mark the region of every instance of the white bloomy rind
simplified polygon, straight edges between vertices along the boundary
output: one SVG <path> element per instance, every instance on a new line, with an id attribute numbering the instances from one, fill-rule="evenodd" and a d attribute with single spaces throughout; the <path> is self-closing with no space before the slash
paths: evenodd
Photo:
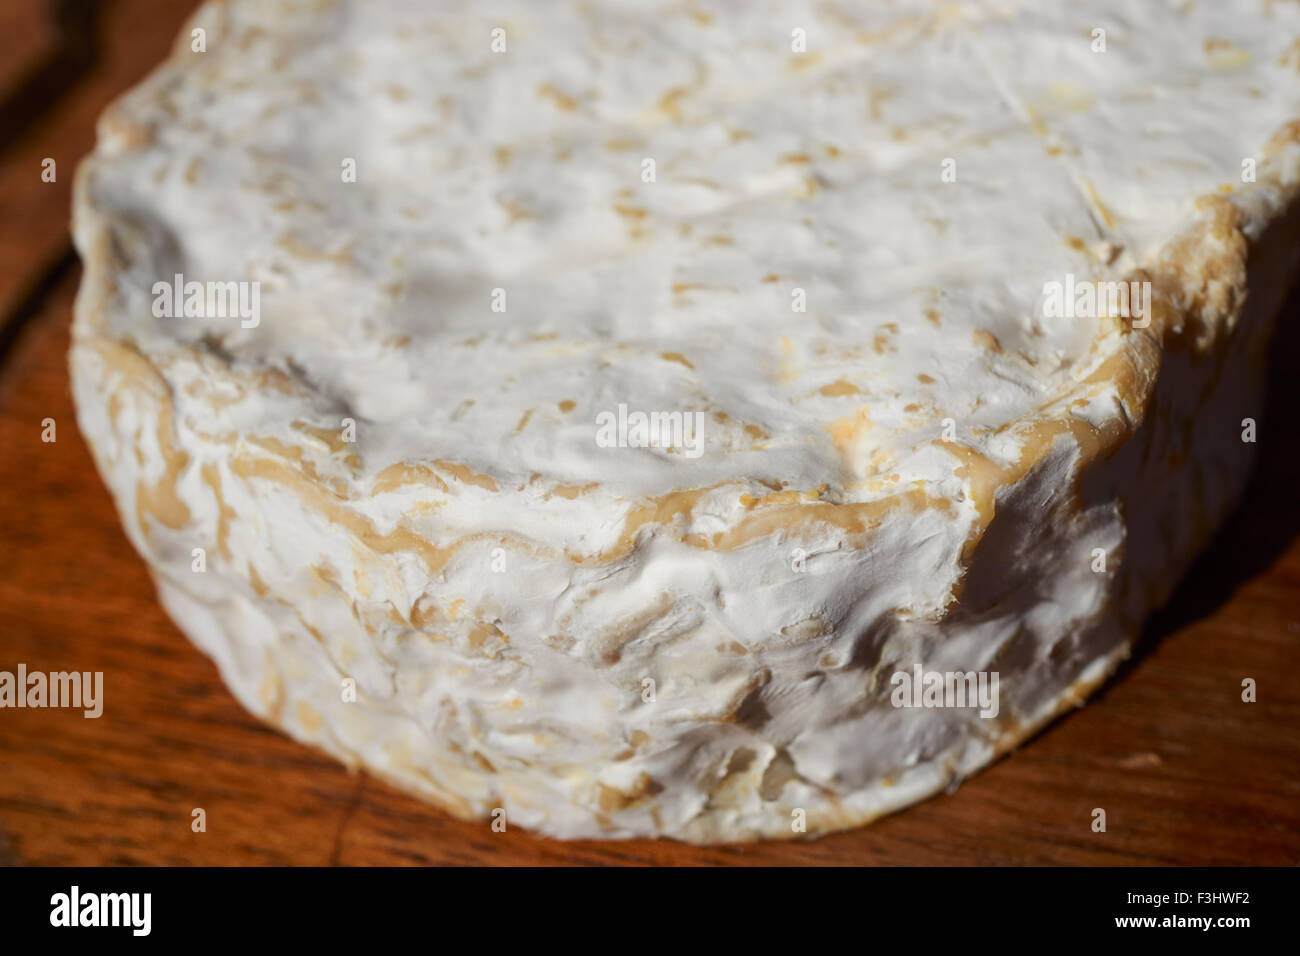
<path id="1" fill-rule="evenodd" d="M 168 610 L 249 709 L 307 741 L 459 813 L 566 837 L 668 836 L 702 843 L 809 834 L 853 826 L 927 796 L 975 771 L 1101 683 L 1240 491 L 1251 462 L 1240 420 L 1256 416 L 1268 328 L 1295 266 L 1300 11 L 1294 5 L 1026 2 L 869 4 L 601 2 L 464 4 L 387 0 L 301 4 L 235 1 L 201 8 L 202 53 L 185 30 L 173 57 L 102 119 L 99 147 L 78 175 L 75 237 L 86 264 L 70 357 L 80 426 Z M 996 672 L 997 716 L 969 707 L 893 707 L 893 674 Z M 257 283 L 258 322 L 153 307 L 151 288 L 179 276 L 198 283 Z M 1150 282 L 1141 321 L 1044 309 L 1043 289 L 1068 282 Z M 702 419 L 701 448 L 597 434 L 601 419 L 636 412 Z"/>

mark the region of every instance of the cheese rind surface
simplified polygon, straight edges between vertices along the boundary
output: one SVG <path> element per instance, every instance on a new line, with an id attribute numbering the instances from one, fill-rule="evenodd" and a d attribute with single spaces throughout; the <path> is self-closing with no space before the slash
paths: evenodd
<path id="1" fill-rule="evenodd" d="M 78 175 L 75 236 L 86 265 L 70 357 L 80 426 L 167 609 L 248 708 L 296 736 L 471 819 L 491 817 L 560 837 L 667 836 L 704 843 L 820 833 L 857 825 L 934 793 L 984 765 L 1100 684 L 1245 485 L 1269 328 L 1294 269 L 1300 149 L 1300 10 L 1278 2 L 1249 5 L 1028 2 L 835 4 L 611 2 L 471 5 L 380 0 L 312 4 L 237 1 L 203 6 L 169 61 L 104 116 L 97 149 Z M 928 673 L 975 675 L 996 692 L 991 706 L 900 706 L 899 686 Z"/>

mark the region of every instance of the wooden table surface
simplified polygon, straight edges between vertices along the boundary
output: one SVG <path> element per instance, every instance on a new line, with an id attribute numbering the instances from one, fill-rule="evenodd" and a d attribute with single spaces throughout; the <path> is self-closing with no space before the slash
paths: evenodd
<path id="1" fill-rule="evenodd" d="M 210 664 L 161 612 L 143 564 L 129 545 L 76 427 L 66 372 L 68 329 L 79 272 L 66 229 L 72 170 L 93 142 L 93 121 L 106 102 L 139 79 L 166 52 L 190 5 L 169 0 L 122 0 L 103 6 L 99 43 L 92 50 L 82 30 L 96 3 L 68 3 L 70 28 L 62 32 L 40 0 L 6 0 L 0 13 L 0 620 L 0 669 L 103 671 L 105 704 L 99 720 L 68 710 L 0 709 L 0 864 L 617 864 L 1300 864 L 1300 389 L 1300 295 L 1280 318 L 1267 414 L 1259 430 L 1260 465 L 1242 507 L 1145 634 L 1132 661 L 1094 700 L 956 790 L 861 830 L 816 840 L 711 848 L 652 841 L 563 843 L 461 822 L 291 741 L 241 710 Z M 1258 703 L 1240 701 L 1244 677 L 1258 681 Z M 57 160 L 57 182 L 39 179 L 44 157 Z M 1107 832 L 1091 831 L 1095 807 L 1107 810 Z M 205 809 L 207 832 L 191 832 L 191 812 Z M 57 442 L 42 443 L 42 421 L 56 421 Z"/>

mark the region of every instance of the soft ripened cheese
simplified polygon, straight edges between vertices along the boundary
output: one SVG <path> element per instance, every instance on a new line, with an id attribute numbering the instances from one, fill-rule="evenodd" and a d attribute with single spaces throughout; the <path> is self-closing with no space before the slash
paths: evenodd
<path id="1" fill-rule="evenodd" d="M 984 765 L 1101 683 L 1240 490 L 1251 460 L 1241 420 L 1256 416 L 1267 329 L 1295 265 L 1300 8 L 1286 3 L 1130 2 L 498 2 L 236 0 L 202 7 L 171 59 L 103 118 L 98 147 L 79 175 L 75 234 L 86 264 L 71 361 L 80 425 L 167 608 L 246 706 L 288 732 L 459 813 L 568 837 L 656 835 L 715 842 L 816 833 L 859 824 L 933 793 Z M 997 707 L 898 707 L 898 674 L 996 674 Z M 1142 316 L 1060 314 L 1047 290 L 1122 281 L 1151 283 Z M 163 285 L 244 283 L 243 317 L 192 316 L 158 303 Z M 667 448 L 642 441 L 637 416 L 657 414 L 680 428 Z"/>

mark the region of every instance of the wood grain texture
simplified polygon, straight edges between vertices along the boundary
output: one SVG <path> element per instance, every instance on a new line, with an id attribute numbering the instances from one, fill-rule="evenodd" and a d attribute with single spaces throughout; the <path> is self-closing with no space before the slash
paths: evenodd
<path id="1" fill-rule="evenodd" d="M 0 103 L 11 103 L 23 88 L 27 78 L 39 69 L 39 64 L 49 56 L 58 44 L 58 32 L 48 4 L 30 3 L 0 4 Z M 8 131 L 0 125 L 0 131 Z"/>
<path id="2" fill-rule="evenodd" d="M 79 270 L 56 255 L 24 250 L 23 235 L 57 236 L 50 248 L 66 248 L 67 197 L 13 171 L 46 150 L 74 160 L 91 144 L 90 124 L 103 104 L 164 54 L 185 12 L 185 4 L 123 0 L 111 7 L 103 62 L 0 159 L 0 256 L 14 254 L 4 280 L 30 290 L 10 319 L 23 321 L 0 367 L 0 669 L 104 671 L 106 702 L 99 720 L 64 710 L 0 710 L 0 863 L 41 864 L 903 864 L 1300 864 L 1300 453 L 1300 296 L 1292 299 L 1281 318 L 1267 410 L 1259 428 L 1260 465 L 1241 509 L 1147 631 L 1132 662 L 1090 703 L 955 791 L 860 830 L 818 840 L 713 848 L 650 841 L 565 843 L 461 822 L 289 740 L 240 709 L 211 665 L 171 624 L 156 602 L 148 573 L 129 545 L 75 426 L 66 373 L 67 333 Z M 1240 701 L 1243 677 L 1259 681 L 1259 702 Z M 1107 833 L 1090 831 L 1094 807 L 1108 811 Z M 191 832 L 191 810 L 206 810 L 207 833 Z M 57 442 L 40 441 L 44 418 L 57 420 Z"/>

